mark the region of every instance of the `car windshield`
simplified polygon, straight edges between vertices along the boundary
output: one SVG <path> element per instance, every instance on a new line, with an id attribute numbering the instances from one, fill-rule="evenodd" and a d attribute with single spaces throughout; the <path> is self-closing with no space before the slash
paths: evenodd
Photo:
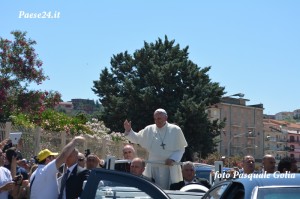
<path id="1" fill-rule="evenodd" d="M 287 199 L 292 199 L 299 198 L 300 194 L 300 187 L 279 187 L 275 186 L 273 187 L 260 187 L 258 190 L 257 198 L 262 199 L 282 199 L 280 198 Z"/>

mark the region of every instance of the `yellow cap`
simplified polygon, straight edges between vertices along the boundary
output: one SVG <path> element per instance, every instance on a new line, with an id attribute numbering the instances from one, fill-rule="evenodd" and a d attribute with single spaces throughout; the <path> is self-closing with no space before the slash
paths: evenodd
<path id="1" fill-rule="evenodd" d="M 57 153 L 51 152 L 51 151 L 47 149 L 43 149 L 45 150 L 40 151 L 38 155 L 37 156 L 37 160 L 40 161 L 44 160 L 45 159 L 49 156 L 55 156 L 59 154 Z"/>

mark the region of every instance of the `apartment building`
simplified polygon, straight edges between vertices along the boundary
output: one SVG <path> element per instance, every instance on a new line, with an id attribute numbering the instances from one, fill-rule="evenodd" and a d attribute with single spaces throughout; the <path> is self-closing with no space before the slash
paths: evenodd
<path id="1" fill-rule="evenodd" d="M 289 156 L 295 158 L 300 165 L 300 125 L 298 125 L 297 130 L 289 130 L 288 133 L 288 142 L 289 152 Z"/>
<path id="2" fill-rule="evenodd" d="M 60 103 L 56 105 L 55 108 L 55 109 L 59 111 L 64 112 L 67 114 L 69 114 L 73 111 L 74 107 L 72 102 L 58 102 Z"/>
<path id="3" fill-rule="evenodd" d="M 263 123 L 264 125 L 264 154 L 270 154 L 274 156 L 276 160 L 277 164 L 281 158 L 288 156 L 288 140 L 287 127 L 286 123 L 287 122 L 270 119 L 264 119 Z"/>
<path id="4" fill-rule="evenodd" d="M 226 157 L 237 156 L 252 155 L 258 160 L 262 158 L 263 154 L 263 137 L 264 139 L 263 130 L 263 104 L 251 105 L 246 105 L 247 99 L 241 98 L 236 98 L 231 96 L 229 97 L 222 97 L 221 103 L 217 104 L 209 109 L 208 114 L 210 119 L 222 119 L 226 118 L 226 124 L 219 137 L 219 141 L 217 149 L 220 154 Z"/>
<path id="5" fill-rule="evenodd" d="M 277 163 L 279 162 L 281 158 L 288 156 L 289 157 L 294 157 L 299 163 L 300 161 L 300 125 L 283 121 L 268 119 L 264 119 L 264 128 L 265 142 L 264 153 L 267 154 L 272 154 L 275 158 Z"/>

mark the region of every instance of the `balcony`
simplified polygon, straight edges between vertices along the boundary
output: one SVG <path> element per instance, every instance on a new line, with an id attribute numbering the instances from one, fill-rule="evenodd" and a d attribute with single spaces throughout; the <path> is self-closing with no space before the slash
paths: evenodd
<path id="1" fill-rule="evenodd" d="M 246 144 L 247 148 L 255 148 L 257 146 L 254 144 L 247 144 L 247 146 Z"/>
<path id="2" fill-rule="evenodd" d="M 277 139 L 277 142 L 288 142 L 288 140 L 286 139 Z"/>
<path id="3" fill-rule="evenodd" d="M 255 138 L 256 136 L 256 134 L 254 133 L 249 133 L 245 136 L 248 138 Z"/>
<path id="4" fill-rule="evenodd" d="M 243 146 L 239 145 L 233 145 L 230 147 L 237 148 L 241 148 Z"/>
<path id="5" fill-rule="evenodd" d="M 300 143 L 299 139 L 297 142 L 297 140 L 293 140 L 289 139 L 288 141 L 287 139 L 287 142 L 292 143 L 296 143 L 300 144 Z"/>
<path id="6" fill-rule="evenodd" d="M 233 137 L 236 138 L 240 138 L 246 136 L 243 134 L 237 134 L 235 133 Z"/>
<path id="7" fill-rule="evenodd" d="M 241 128 L 241 125 L 237 123 L 232 123 L 231 125 L 232 127 Z"/>
<path id="8" fill-rule="evenodd" d="M 300 148 L 296 148 L 288 147 L 290 148 L 289 151 L 289 152 L 300 153 Z"/>
<path id="9" fill-rule="evenodd" d="M 273 137 L 268 135 L 268 136 L 265 137 L 265 141 L 270 142 L 277 142 L 277 141 L 276 137 Z"/>
<path id="10" fill-rule="evenodd" d="M 276 151 L 280 152 L 278 151 L 285 151 L 283 152 L 290 151 L 290 147 L 277 147 Z"/>

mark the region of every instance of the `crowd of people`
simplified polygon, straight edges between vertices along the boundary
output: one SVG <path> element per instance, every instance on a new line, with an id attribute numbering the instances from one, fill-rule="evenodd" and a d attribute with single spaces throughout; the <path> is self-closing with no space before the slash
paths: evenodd
<path id="1" fill-rule="evenodd" d="M 88 150 L 84 153 L 79 151 L 76 146 L 83 145 L 84 137 L 80 136 L 76 136 L 59 152 L 53 152 L 48 149 L 44 149 L 37 154 L 34 159 L 27 160 L 23 158 L 17 148 L 13 147 L 10 140 L 3 140 L 0 144 L 0 199 L 5 199 L 9 198 L 18 199 L 37 199 L 41 198 L 48 199 L 72 199 L 79 198 L 82 192 L 83 183 L 88 177 L 92 169 L 97 168 L 106 168 L 107 166 L 104 160 Z M 127 143 L 123 149 L 123 159 L 126 162 L 115 164 L 114 169 L 123 172 L 127 172 L 153 182 L 163 189 L 179 190 L 186 185 L 191 184 L 199 184 L 209 189 L 211 186 L 210 182 L 206 179 L 196 177 L 196 172 L 194 162 L 184 162 L 181 166 L 180 162 L 187 144 L 183 133 L 179 126 L 167 122 L 168 115 L 165 110 L 160 108 L 155 111 L 153 115 L 154 119 L 154 124 L 147 126 L 138 132 L 134 132 L 131 126 L 131 121 L 124 120 L 124 134 L 129 141 L 140 145 L 148 151 L 149 156 L 147 161 L 137 155 L 133 145 Z M 234 173 L 236 171 L 248 174 L 255 172 L 255 159 L 250 155 L 246 155 L 243 160 L 243 169 L 234 168 L 228 172 Z M 278 165 L 278 171 L 283 172 L 297 172 L 297 163 L 288 158 L 283 158 Z M 275 158 L 271 155 L 265 155 L 262 160 L 262 171 L 270 173 L 275 172 Z"/>
<path id="2" fill-rule="evenodd" d="M 243 157 L 242 164 L 242 168 L 234 167 L 230 169 L 227 173 L 230 174 L 228 178 L 224 180 L 226 180 L 234 178 L 238 178 L 239 174 L 260 174 L 287 173 L 299 173 L 296 159 L 292 157 L 285 157 L 281 159 L 276 168 L 276 160 L 274 156 L 270 154 L 267 154 L 263 156 L 262 161 L 260 168 L 255 168 L 256 163 L 255 158 L 251 155 L 247 155 Z"/>
<path id="3" fill-rule="evenodd" d="M 96 154 L 90 153 L 82 153 L 75 147 L 78 145 L 83 145 L 84 138 L 81 136 L 77 136 L 70 141 L 59 153 L 50 151 L 49 149 L 44 149 L 35 156 L 35 161 L 28 162 L 21 157 L 22 156 L 15 147 L 8 146 L 9 140 L 4 140 L 1 147 L 4 151 L 1 150 L 0 185 L 0 199 L 13 198 L 24 199 L 29 198 L 34 199 L 42 197 L 52 199 L 58 198 L 69 199 L 78 198 L 82 191 L 83 182 L 87 179 L 92 169 L 100 167 L 101 168 L 106 167 L 105 162 L 99 158 Z M 128 163 L 116 164 L 115 169 L 121 171 L 128 172 L 134 175 L 139 176 L 159 185 L 165 189 L 169 189 L 170 184 L 179 182 L 183 179 L 180 165 L 175 163 L 180 161 L 184 152 L 187 143 L 181 130 L 178 126 L 167 122 L 167 112 L 163 109 L 158 109 L 153 113 L 155 124 L 146 127 L 138 133 L 133 132 L 131 128 L 131 122 L 124 121 L 125 136 L 132 142 L 138 144 L 147 149 L 149 153 L 149 160 L 161 162 L 163 164 L 157 164 L 146 165 L 145 160 L 136 156 L 133 145 L 125 145 L 123 151 L 123 158 L 128 160 Z"/>

